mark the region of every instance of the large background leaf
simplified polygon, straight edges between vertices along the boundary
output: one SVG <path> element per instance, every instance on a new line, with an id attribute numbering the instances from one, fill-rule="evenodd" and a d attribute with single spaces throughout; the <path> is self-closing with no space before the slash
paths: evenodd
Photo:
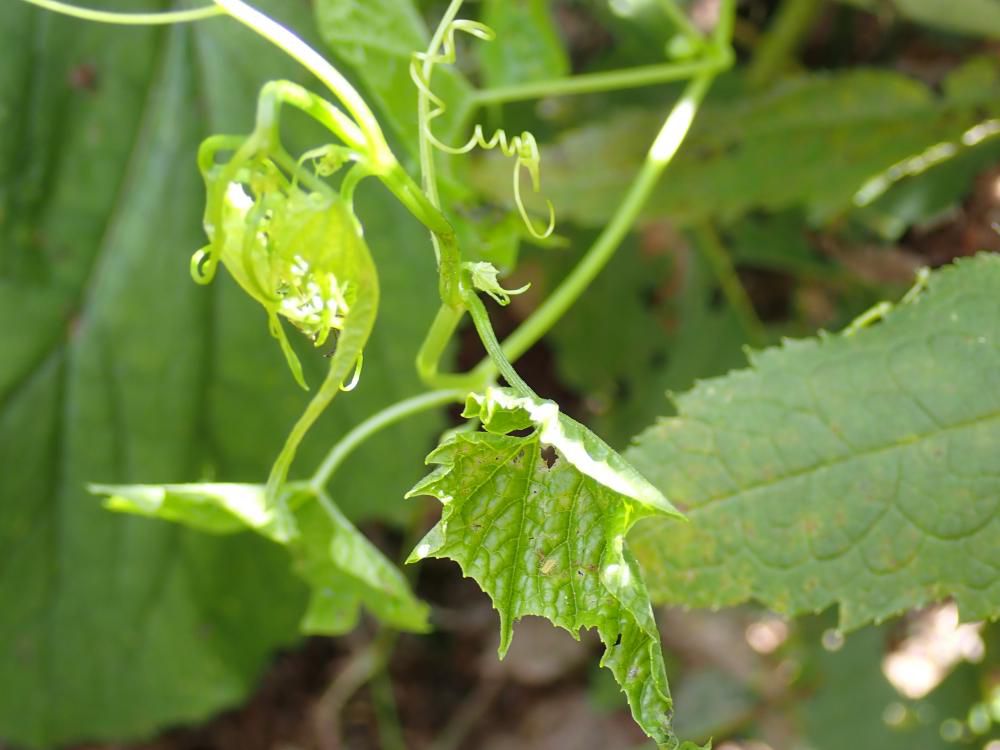
<path id="1" fill-rule="evenodd" d="M 939 97 L 918 81 L 893 72 L 872 69 L 808 75 L 784 81 L 764 93 L 714 99 L 700 112 L 688 140 L 646 206 L 646 216 L 668 216 L 677 222 L 693 222 L 712 217 L 734 219 L 754 209 L 779 209 L 804 205 L 816 219 L 826 219 L 853 206 L 854 196 L 871 177 L 944 141 L 961 151 L 960 138 L 965 131 L 996 112 L 995 103 L 1000 87 L 1000 67 L 981 59 L 950 75 Z M 659 113 L 637 109 L 614 112 L 608 119 L 566 131 L 551 145 L 542 149 L 543 189 L 556 206 L 558 218 L 598 227 L 607 222 L 638 169 L 663 117 Z M 494 200 L 509 203 L 509 175 L 502 160 L 490 155 L 475 175 L 476 184 Z"/>
<path id="2" fill-rule="evenodd" d="M 890 0 L 883 5 L 873 0 L 844 0 L 851 4 L 876 12 L 884 12 L 890 9 L 913 21 L 947 31 L 963 34 L 1000 38 L 1000 6 L 993 0 Z"/>
<path id="3" fill-rule="evenodd" d="M 0 225 L 0 517 L 0 738 L 43 746 L 82 737 L 124 737 L 146 734 L 163 723 L 197 719 L 241 699 L 276 645 L 293 640 L 305 600 L 279 551 L 246 535 L 220 540 L 152 521 L 127 519 L 106 512 L 84 489 L 85 482 L 181 481 L 197 479 L 260 480 L 306 398 L 291 381 L 260 312 L 225 278 L 206 290 L 190 282 L 187 258 L 204 240 L 200 226 L 202 191 L 193 160 L 197 143 L 210 132 L 249 132 L 258 87 L 266 78 L 297 77 L 296 67 L 226 19 L 170 30 L 104 28 L 29 10 L 23 3 L 4 3 L 0 13 L 0 144 L 3 210 Z M 413 343 L 433 313 L 433 257 L 423 234 L 373 184 L 359 193 L 362 216 L 393 217 L 367 223 L 386 298 L 358 391 L 344 397 L 301 452 L 298 466 L 309 468 L 337 434 L 379 405 L 414 391 Z M 368 516 L 395 503 L 425 452 L 435 419 L 407 425 L 369 445 L 332 485 L 336 498 Z M 295 27 L 308 29 L 307 8 L 272 1 L 261 6 Z M 314 385 L 327 361 L 306 346 L 307 376 Z M 371 455 L 379 455 L 377 473 L 361 465 Z"/>
<path id="4" fill-rule="evenodd" d="M 645 568 L 653 599 L 697 606 L 727 606 L 753 598 L 782 613 L 804 613 L 839 602 L 841 625 L 846 629 L 881 620 L 907 608 L 954 596 L 965 618 L 995 617 L 1000 611 L 1000 579 L 996 551 L 1000 546 L 1000 337 L 1000 255 L 982 255 L 931 275 L 928 289 L 894 309 L 884 321 L 851 335 L 796 341 L 751 356 L 752 369 L 704 382 L 677 400 L 679 417 L 666 419 L 642 434 L 627 457 L 691 518 L 689 526 L 649 522 L 633 535 L 634 550 Z"/>

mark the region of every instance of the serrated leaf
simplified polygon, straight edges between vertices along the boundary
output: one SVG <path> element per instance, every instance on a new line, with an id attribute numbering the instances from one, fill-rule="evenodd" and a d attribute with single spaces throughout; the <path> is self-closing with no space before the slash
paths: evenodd
<path id="1" fill-rule="evenodd" d="M 852 206 L 856 194 L 868 180 L 942 142 L 959 142 L 965 131 L 998 112 L 996 102 L 1000 93 L 1000 66 L 995 62 L 976 61 L 967 67 L 976 69 L 977 87 L 953 85 L 967 77 L 966 69 L 956 70 L 944 83 L 942 96 L 904 75 L 880 70 L 855 70 L 838 74 L 813 74 L 785 80 L 767 92 L 712 100 L 702 108 L 683 147 L 649 201 L 644 216 L 667 216 L 675 222 L 690 223 L 713 217 L 731 221 L 754 209 L 806 208 L 815 221 L 824 221 Z M 542 152 L 544 189 L 561 219 L 598 227 L 607 223 L 642 162 L 662 120 L 661 114 L 635 110 L 617 112 L 607 120 L 567 131 Z M 509 205 L 509 177 L 500 159 L 485 157 L 473 176 L 476 185 L 491 199 Z"/>
<path id="2" fill-rule="evenodd" d="M 553 403 L 517 396 L 508 390 L 490 389 L 484 396 L 470 396 L 465 415 L 481 417 L 487 432 L 454 433 L 427 458 L 438 467 L 409 493 L 436 496 L 444 505 L 441 520 L 416 547 L 409 561 L 433 557 L 450 557 L 489 594 L 500 617 L 500 656 L 509 648 L 515 621 L 526 615 L 541 615 L 578 637 L 580 628 L 596 628 L 607 649 L 601 663 L 610 669 L 626 694 L 637 723 L 663 747 L 677 746 L 670 728 L 672 706 L 656 627 L 640 571 L 625 544 L 625 535 L 638 519 L 659 511 L 644 504 L 646 492 L 623 494 L 609 487 L 632 483 L 634 471 L 614 479 L 626 462 L 604 456 L 594 461 L 595 445 L 549 410 Z M 558 458 L 549 466 L 541 451 L 544 445 L 554 446 Z M 505 433 L 532 428 L 527 437 Z"/>
<path id="3" fill-rule="evenodd" d="M 728 606 L 753 598 L 784 614 L 811 612 L 838 602 L 842 629 L 852 629 L 931 601 L 954 596 L 967 620 L 1000 615 L 1000 579 L 996 552 L 1000 547 L 1000 291 L 1000 256 L 984 254 L 932 274 L 926 290 L 910 295 L 880 322 L 849 334 L 787 343 L 752 355 L 750 369 L 705 382 L 676 400 L 679 414 L 642 433 L 627 458 L 686 511 L 692 523 L 683 526 L 652 522 L 637 531 L 631 540 L 648 576 L 653 600 L 696 606 Z"/>
<path id="4" fill-rule="evenodd" d="M 287 548 L 294 560 L 297 573 L 310 586 L 310 601 L 300 626 L 305 633 L 334 635 L 348 632 L 356 625 L 362 603 L 384 622 L 400 629 L 422 632 L 428 630 L 427 607 L 413 596 L 400 572 L 344 516 L 328 496 L 315 493 L 307 487 L 288 485 L 287 508 L 267 504 L 265 486 L 245 484 L 182 484 L 178 485 L 91 485 L 91 492 L 108 496 L 104 506 L 111 510 L 167 520 L 183 524 L 204 532 L 226 534 L 249 529 Z"/>
<path id="5" fill-rule="evenodd" d="M 0 348 L 0 741 L 26 748 L 146 736 L 165 724 L 192 723 L 244 699 L 277 648 L 296 641 L 308 594 L 278 546 L 248 534 L 211 537 L 174 526 L 107 513 L 85 489 L 86 482 L 261 481 L 308 398 L 294 386 L 267 329 L 265 316 L 227 276 L 208 288 L 193 285 L 187 270 L 189 255 L 206 241 L 200 224 L 204 197 L 194 160 L 199 141 L 211 132 L 247 132 L 253 125 L 257 92 L 267 78 L 303 79 L 299 66 L 237 24 L 222 20 L 168 29 L 125 29 L 67 19 L 15 2 L 0 4 Z M 426 236 L 384 190 L 364 184 L 356 201 L 386 294 L 361 383 L 306 437 L 297 470 L 314 467 L 337 438 L 370 413 L 419 389 L 411 362 L 435 311 L 433 258 Z M 407 512 L 399 499 L 441 421 L 429 415 L 372 438 L 337 474 L 330 488 L 351 518 Z M 253 4 L 309 37 L 308 6 L 263 0 Z M 299 352 L 308 379 L 318 383 L 329 363 L 303 339 Z M 285 135 L 297 149 L 311 144 L 316 131 L 296 127 L 293 116 Z"/>
<path id="6" fill-rule="evenodd" d="M 470 393 L 462 417 L 477 418 L 490 433 L 503 434 L 531 427 L 536 430 L 541 444 L 552 447 L 578 471 L 617 493 L 663 513 L 677 517 L 681 515 L 666 498 L 614 450 L 587 428 L 561 412 L 554 401 L 521 396 L 508 389 L 490 388 L 483 394 Z"/>

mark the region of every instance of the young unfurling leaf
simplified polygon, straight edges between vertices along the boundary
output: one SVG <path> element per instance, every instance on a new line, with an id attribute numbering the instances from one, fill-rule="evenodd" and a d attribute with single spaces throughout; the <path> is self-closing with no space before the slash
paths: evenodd
<path id="1" fill-rule="evenodd" d="M 450 557 L 489 594 L 500 616 L 502 657 L 511 643 L 513 623 L 525 615 L 541 615 L 578 637 L 580 628 L 596 628 L 606 648 L 601 664 L 611 669 L 627 697 L 636 721 L 661 747 L 674 748 L 679 745 L 671 730 L 672 704 L 655 623 L 640 570 L 625 543 L 626 534 L 638 519 L 655 514 L 676 514 L 671 505 L 596 436 L 560 413 L 552 402 L 518 396 L 507 390 L 491 389 L 484 395 L 471 395 L 464 414 L 482 419 L 486 432 L 452 433 L 427 459 L 438 467 L 412 490 L 409 495 L 429 494 L 444 504 L 442 518 L 413 551 L 410 561 L 431 557 Z M 542 451 L 548 445 L 558 456 L 550 465 Z M 531 428 L 526 437 L 508 433 Z"/>
<path id="2" fill-rule="evenodd" d="M 337 635 L 353 630 L 363 604 L 382 621 L 399 629 L 421 632 L 428 630 L 426 605 L 415 598 L 397 567 L 366 539 L 324 492 L 316 493 L 302 485 L 287 485 L 285 500 L 279 505 L 268 504 L 263 484 L 92 485 L 92 492 L 108 496 L 107 509 L 178 522 L 207 533 L 226 534 L 251 530 L 285 547 L 292 557 L 294 572 L 308 584 L 311 596 L 300 624 L 303 633 Z"/>

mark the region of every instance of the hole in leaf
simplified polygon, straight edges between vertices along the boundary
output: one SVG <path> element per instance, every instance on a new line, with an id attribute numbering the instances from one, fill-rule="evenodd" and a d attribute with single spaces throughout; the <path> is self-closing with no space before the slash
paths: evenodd
<path id="1" fill-rule="evenodd" d="M 555 449 L 551 446 L 544 446 L 540 452 L 542 460 L 543 460 L 548 468 L 552 468 L 558 458 Z"/>

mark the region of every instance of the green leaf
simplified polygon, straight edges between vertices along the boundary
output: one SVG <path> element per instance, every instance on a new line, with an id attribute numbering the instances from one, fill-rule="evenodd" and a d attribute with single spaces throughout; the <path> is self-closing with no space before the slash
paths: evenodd
<path id="1" fill-rule="evenodd" d="M 846 631 L 932 601 L 954 596 L 966 620 L 1000 615 L 996 551 L 1000 546 L 1000 476 L 996 454 L 1000 441 L 1000 256 L 984 254 L 932 274 L 925 291 L 911 293 L 879 323 L 841 335 L 794 342 L 751 355 L 751 369 L 704 382 L 676 400 L 679 416 L 664 420 L 641 435 L 627 457 L 690 516 L 689 526 L 653 522 L 637 530 L 631 542 L 648 575 L 653 600 L 696 606 L 728 606 L 753 598 L 784 614 L 811 612 L 839 602 L 841 626 Z"/>
<path id="2" fill-rule="evenodd" d="M 942 738 L 941 725 L 948 719 L 964 720 L 970 706 L 976 702 L 978 681 L 970 664 L 962 664 L 927 696 L 917 700 L 909 699 L 900 694 L 886 678 L 881 669 L 888 646 L 899 638 L 898 623 L 895 634 L 890 627 L 866 628 L 847 637 L 842 647 L 832 653 L 822 648 L 819 618 L 808 618 L 803 624 L 807 641 L 804 653 L 795 654 L 805 663 L 809 689 L 808 696 L 792 705 L 809 746 L 822 750 L 840 750 L 853 747 L 876 747 L 880 750 L 947 750 L 957 745 Z"/>
<path id="3" fill-rule="evenodd" d="M 547 0 L 485 0 L 480 20 L 495 32 L 497 41 L 477 46 L 485 83 L 491 87 L 562 77 L 570 74 L 569 60 L 559 36 Z"/>
<path id="4" fill-rule="evenodd" d="M 669 501 L 623 458 L 590 430 L 559 411 L 557 404 L 552 401 L 518 395 L 508 389 L 491 388 L 484 394 L 470 394 L 463 412 L 464 417 L 478 419 L 489 432 L 500 434 L 531 428 L 536 431 L 541 444 L 552 447 L 579 472 L 586 475 L 613 491 L 664 514 L 680 517 L 678 512 Z"/>
<path id="5" fill-rule="evenodd" d="M 731 308 L 718 306 L 718 290 L 710 269 L 700 255 L 691 250 L 679 250 L 669 257 L 642 250 L 629 239 L 549 335 L 561 381 L 581 397 L 592 413 L 585 421 L 614 446 L 625 446 L 633 435 L 650 424 L 654 416 L 649 404 L 659 403 L 667 391 L 687 390 L 697 377 L 716 375 L 745 364 L 742 348 L 746 335 Z M 550 254 L 546 260 L 546 281 L 552 286 L 565 276 L 578 258 Z"/>
<path id="6" fill-rule="evenodd" d="M 994 0 L 890 0 L 886 4 L 907 19 L 943 30 L 967 35 L 1000 38 L 1000 5 Z M 882 11 L 885 7 L 875 0 L 845 0 L 843 1 L 872 11 Z"/>
<path id="7" fill-rule="evenodd" d="M 430 39 L 426 26 L 412 0 L 317 0 L 315 10 L 317 27 L 323 40 L 334 55 L 350 65 L 377 103 L 385 120 L 391 123 L 397 136 L 401 138 L 413 156 L 418 155 L 417 104 L 417 89 L 410 77 L 409 71 L 413 53 L 425 51 Z M 451 112 L 463 110 L 471 97 L 471 88 L 461 74 L 448 66 L 436 66 L 432 81 L 434 91 L 446 101 Z M 448 134 L 447 116 L 439 122 L 439 137 Z"/>
<path id="8" fill-rule="evenodd" d="M 308 398 L 294 384 L 268 332 L 265 314 L 226 276 L 207 289 L 193 284 L 187 271 L 190 254 L 206 242 L 200 223 L 205 199 L 194 159 L 200 140 L 210 132 L 247 133 L 253 126 L 257 91 L 267 78 L 301 78 L 297 65 L 234 23 L 219 20 L 169 29 L 116 28 L 61 18 L 15 2 L 0 5 L 0 365 L 0 739 L 18 746 L 58 746 L 76 740 L 127 739 L 148 735 L 162 725 L 194 722 L 243 700 L 276 649 L 296 640 L 308 595 L 279 546 L 247 534 L 212 537 L 173 526 L 108 513 L 84 490 L 87 482 L 261 481 Z M 334 440 L 375 410 L 419 390 L 412 363 L 421 336 L 435 312 L 433 253 L 418 226 L 379 186 L 361 185 L 355 201 L 386 292 L 361 381 L 313 431 L 301 448 L 298 467 L 315 467 Z M 350 518 L 407 512 L 399 500 L 442 420 L 432 417 L 403 424 L 365 444 L 334 478 L 330 489 Z M 308 7 L 274 0 L 254 4 L 308 36 Z M 294 336 L 309 381 L 319 382 L 329 361 L 299 335 Z M 314 131 L 290 127 L 287 142 L 299 148 Z"/>
<path id="9" fill-rule="evenodd" d="M 511 641 L 514 622 L 526 615 L 541 615 L 578 637 L 580 628 L 596 628 L 607 649 L 601 663 L 610 669 L 626 694 L 637 723 L 660 744 L 672 748 L 677 745 L 670 728 L 672 706 L 656 627 L 640 571 L 625 544 L 625 536 L 636 520 L 657 512 L 668 516 L 670 506 L 661 496 L 654 511 L 641 479 L 625 462 L 579 425 L 557 414 L 554 403 L 517 396 L 506 390 L 491 389 L 484 395 L 471 395 L 464 415 L 480 418 L 487 432 L 452 433 L 427 459 L 439 467 L 412 489 L 410 495 L 430 494 L 444 504 L 441 520 L 416 547 L 409 561 L 435 557 L 450 557 L 489 594 L 500 617 L 500 656 L 505 654 Z M 541 449 L 553 446 L 558 457 L 550 466 Z M 506 434 L 528 428 L 532 431 L 526 436 Z"/>
<path id="10" fill-rule="evenodd" d="M 105 504 L 108 509 L 177 522 L 205 532 L 223 534 L 250 529 L 287 548 L 295 561 L 296 571 L 311 588 L 310 601 L 301 624 L 302 632 L 332 635 L 348 632 L 356 625 L 362 603 L 384 622 L 400 629 L 421 632 L 428 631 L 427 607 L 414 597 L 399 570 L 378 551 L 343 515 L 326 494 L 316 495 L 308 488 L 289 485 L 287 503 L 291 510 L 291 523 L 281 518 L 279 508 L 268 505 L 264 486 L 243 484 L 190 484 L 186 485 L 91 485 L 91 492 L 109 496 Z"/>
<path id="11" fill-rule="evenodd" d="M 814 221 L 824 221 L 854 206 L 856 194 L 870 181 L 899 163 L 944 142 L 955 144 L 973 126 L 996 113 L 1000 86 L 1000 65 L 977 61 L 951 74 L 939 96 L 917 81 L 889 71 L 856 70 L 838 74 L 814 74 L 786 80 L 765 93 L 712 99 L 701 111 L 686 142 L 646 206 L 645 217 L 664 216 L 685 224 L 712 217 L 730 221 L 756 209 L 777 210 L 804 205 Z M 615 113 L 610 119 L 567 131 L 542 152 L 543 178 L 546 193 L 561 219 L 598 227 L 608 221 L 638 169 L 662 121 L 660 114 L 634 110 Z M 473 175 L 476 186 L 493 200 L 509 205 L 509 174 L 501 160 L 489 156 Z M 976 87 L 960 85 L 972 68 L 976 75 Z"/>

